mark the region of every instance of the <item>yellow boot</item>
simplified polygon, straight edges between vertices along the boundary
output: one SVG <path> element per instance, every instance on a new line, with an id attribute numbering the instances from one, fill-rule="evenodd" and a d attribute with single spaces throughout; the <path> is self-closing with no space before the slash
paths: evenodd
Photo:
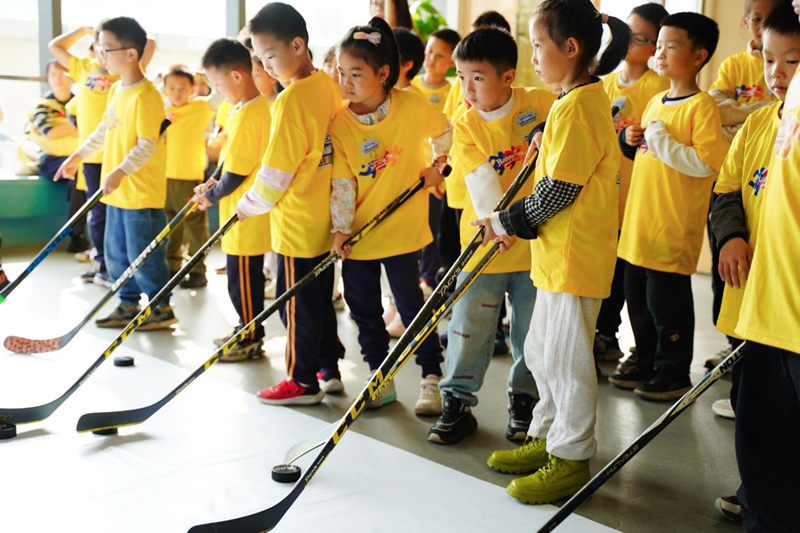
<path id="1" fill-rule="evenodd" d="M 521 447 L 511 450 L 502 450 L 494 451 L 487 461 L 487 465 L 493 469 L 504 473 L 515 474 L 520 474 L 533 472 L 539 469 L 547 463 L 549 459 L 549 455 L 546 450 L 546 440 L 533 437 L 528 437 Z"/>
<path id="2" fill-rule="evenodd" d="M 549 462 L 533 474 L 526 477 L 514 479 L 507 487 L 507 493 L 514 498 L 530 504 L 547 504 L 573 495 L 590 481 L 589 460 L 569 460 L 550 455 Z"/>

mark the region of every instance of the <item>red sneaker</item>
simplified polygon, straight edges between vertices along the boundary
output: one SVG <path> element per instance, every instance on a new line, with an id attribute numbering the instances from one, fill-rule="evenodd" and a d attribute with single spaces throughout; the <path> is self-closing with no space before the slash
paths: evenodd
<path id="1" fill-rule="evenodd" d="M 302 385 L 290 378 L 289 378 L 272 387 L 259 391 L 257 394 L 258 399 L 264 403 L 274 405 L 312 405 L 320 403 L 326 394 L 317 386 L 313 389 Z"/>

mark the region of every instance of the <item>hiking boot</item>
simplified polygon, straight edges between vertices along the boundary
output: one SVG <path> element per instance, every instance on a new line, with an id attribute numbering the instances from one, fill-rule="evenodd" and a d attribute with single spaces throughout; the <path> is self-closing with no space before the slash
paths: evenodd
<path id="1" fill-rule="evenodd" d="M 634 393 L 645 399 L 656 401 L 673 401 L 678 399 L 693 387 L 688 375 L 679 378 L 671 376 L 663 372 L 659 372 L 649 381 L 635 388 Z"/>
<path id="2" fill-rule="evenodd" d="M 122 328 L 128 325 L 132 319 L 136 317 L 140 311 L 140 307 L 136 305 L 129 306 L 120 304 L 113 312 L 104 318 L 99 319 L 95 321 L 96 326 L 102 328 Z"/>
<path id="3" fill-rule="evenodd" d="M 196 273 L 192 272 L 189 275 L 179 282 L 179 287 L 185 289 L 193 289 L 202 288 L 208 285 L 208 281 L 205 274 Z"/>
<path id="4" fill-rule="evenodd" d="M 601 362 L 612 361 L 620 359 L 623 355 L 622 351 L 620 350 L 618 341 L 616 337 L 611 337 L 597 333 L 595 337 L 593 349 L 594 355 L 596 360 Z"/>
<path id="5" fill-rule="evenodd" d="M 370 403 L 366 407 L 366 409 L 371 410 L 378 409 L 397 400 L 397 395 L 394 380 L 389 381 L 384 381 L 381 389 L 372 399 Z M 366 382 L 371 381 L 373 374 L 371 374 L 367 377 Z"/>
<path id="6" fill-rule="evenodd" d="M 631 371 L 626 373 L 618 373 L 614 374 L 608 378 L 609 383 L 619 388 L 630 390 L 634 389 L 640 385 L 644 384 L 651 380 L 655 375 L 655 371 L 650 368 L 645 368 L 638 366 Z"/>
<path id="7" fill-rule="evenodd" d="M 263 403 L 274 405 L 313 405 L 321 402 L 325 395 L 316 383 L 310 386 L 304 386 L 290 378 L 287 379 L 274 386 L 260 391 L 257 394 L 258 399 Z"/>
<path id="8" fill-rule="evenodd" d="M 138 328 L 137 331 L 152 331 L 168 329 L 178 321 L 174 314 L 172 307 L 168 305 L 156 307 L 149 316 L 148 315 Z"/>
<path id="9" fill-rule="evenodd" d="M 507 486 L 506 491 L 510 496 L 529 504 L 545 504 L 569 497 L 577 493 L 590 479 L 589 460 L 569 460 L 550 455 L 549 462 L 530 476 L 515 479 Z"/>
<path id="10" fill-rule="evenodd" d="M 738 525 L 742 525 L 742 515 L 740 502 L 735 494 L 731 496 L 721 497 L 716 500 L 714 505 L 717 510 L 725 517 Z"/>
<path id="11" fill-rule="evenodd" d="M 517 394 L 509 393 L 509 401 L 508 408 L 509 418 L 506 436 L 507 439 L 513 442 L 524 442 L 527 437 L 527 433 L 532 419 L 532 411 L 536 401 L 532 396 L 525 394 Z"/>
<path id="12" fill-rule="evenodd" d="M 522 474 L 536 471 L 545 465 L 549 459 L 549 455 L 546 449 L 546 440 L 533 437 L 528 437 L 520 448 L 509 450 L 499 450 L 492 452 L 486 464 L 491 468 L 500 472 L 511 474 Z"/>
<path id="13" fill-rule="evenodd" d="M 341 380 L 341 376 L 338 370 L 331 370 L 323 369 L 316 373 L 318 383 L 322 391 L 326 393 L 338 393 L 344 391 L 344 387 Z"/>
<path id="14" fill-rule="evenodd" d="M 459 442 L 477 430 L 477 422 L 471 411 L 470 406 L 465 403 L 460 399 L 449 393 L 444 393 L 442 403 L 443 407 L 441 416 L 434 425 L 430 428 L 427 440 L 440 444 L 454 444 Z"/>
<path id="15" fill-rule="evenodd" d="M 253 340 L 247 339 L 235 345 L 226 353 L 219 358 L 219 362 L 240 362 L 252 359 L 258 359 L 264 357 L 263 344 L 263 339 Z"/>
<path id="16" fill-rule="evenodd" d="M 421 380 L 420 385 L 420 394 L 415 404 L 414 411 L 416 416 L 437 416 L 442 414 L 442 400 L 439 389 L 439 385 L 440 377 L 432 374 L 430 374 Z"/>

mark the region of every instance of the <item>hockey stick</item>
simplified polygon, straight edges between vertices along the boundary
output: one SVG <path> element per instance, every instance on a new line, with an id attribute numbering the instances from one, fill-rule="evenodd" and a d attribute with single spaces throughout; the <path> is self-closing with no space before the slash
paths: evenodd
<path id="1" fill-rule="evenodd" d="M 181 269 L 151 300 L 124 329 L 118 336 L 89 368 L 62 396 L 51 402 L 40 406 L 8 409 L 0 407 L 0 422 L 10 422 L 18 425 L 40 421 L 48 417 L 88 379 L 91 375 L 116 349 L 130 334 L 136 330 L 155 308 L 203 257 L 207 255 L 213 246 L 239 220 L 235 214 L 230 217 Z"/>
<path id="2" fill-rule="evenodd" d="M 155 403 L 145 407 L 123 411 L 83 414 L 77 423 L 77 432 L 100 431 L 136 425 L 144 422 L 175 397 L 239 343 L 245 339 L 263 322 L 297 293 L 319 276 L 337 260 L 336 254 L 331 253 L 310 272 L 286 291 L 269 306 L 229 339 L 209 359 L 162 399 Z M 424 181 L 420 180 L 407 189 L 347 240 L 345 245 L 354 246 L 381 222 L 393 213 L 417 192 L 423 188 Z"/>
<path id="3" fill-rule="evenodd" d="M 537 532 L 540 533 L 553 531 L 560 524 L 605 483 L 609 479 L 626 464 L 664 429 L 695 401 L 697 397 L 712 385 L 732 368 L 743 356 L 742 349 L 746 343 L 742 343 L 715 368 L 701 379 L 692 389 L 688 391 L 670 408 L 664 413 L 650 426 L 627 448 L 619 454 L 596 474 L 585 486 L 568 500 L 551 519 L 546 522 Z"/>
<path id="4" fill-rule="evenodd" d="M 102 189 L 100 189 L 66 222 L 56 234 L 37 255 L 25 270 L 12 282 L 0 292 L 0 303 L 2 303 L 24 279 L 30 275 L 33 271 L 65 238 L 72 233 L 72 228 L 80 218 L 85 217 L 88 212 L 99 202 L 103 194 Z"/>
<path id="5" fill-rule="evenodd" d="M 69 343 L 85 324 L 89 322 L 112 297 L 132 278 L 134 274 L 147 259 L 153 251 L 157 249 L 169 236 L 177 226 L 196 209 L 196 203 L 190 200 L 148 245 L 115 282 L 105 295 L 85 317 L 70 331 L 60 337 L 41 340 L 31 339 L 15 336 L 8 336 L 4 342 L 4 347 L 12 352 L 20 354 L 34 354 L 50 352 L 62 349 Z"/>

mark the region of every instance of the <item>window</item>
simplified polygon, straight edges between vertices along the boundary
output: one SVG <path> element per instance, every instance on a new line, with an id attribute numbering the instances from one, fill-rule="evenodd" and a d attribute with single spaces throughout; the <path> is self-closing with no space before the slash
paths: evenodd
<path id="1" fill-rule="evenodd" d="M 21 135 L 30 108 L 35 99 L 40 96 L 40 84 L 35 80 L 39 75 L 39 65 L 37 41 L 38 37 L 38 11 L 36 2 L 20 2 L 16 0 L 0 0 L 0 50 L 5 50 L 0 56 L 0 104 L 4 117 L 0 124 L 0 133 L 18 139 Z M 33 78 L 34 81 L 15 80 L 14 77 L 22 77 Z"/>

